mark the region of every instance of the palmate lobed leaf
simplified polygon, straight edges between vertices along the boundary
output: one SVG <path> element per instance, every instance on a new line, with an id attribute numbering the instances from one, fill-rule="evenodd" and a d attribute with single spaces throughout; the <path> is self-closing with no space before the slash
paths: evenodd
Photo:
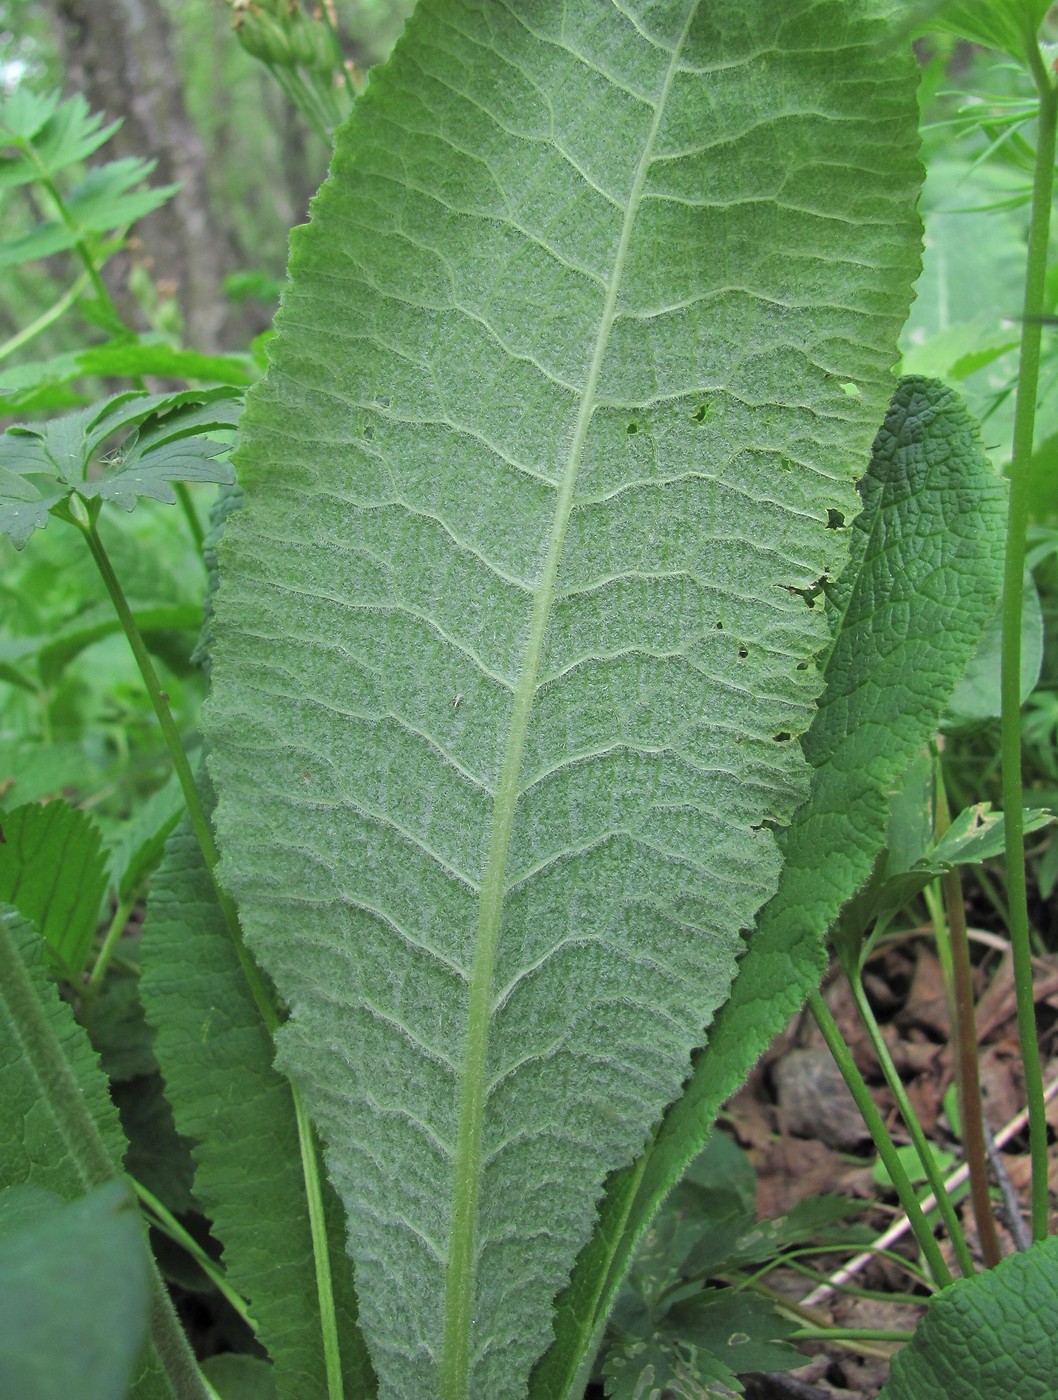
<path id="1" fill-rule="evenodd" d="M 240 471 L 248 502 L 223 544 L 210 724 L 226 874 L 255 948 L 293 1012 L 280 1037 L 281 1062 L 300 1081 L 328 1145 L 328 1165 L 347 1206 L 365 1330 L 385 1396 L 517 1397 L 551 1332 L 551 1304 L 591 1229 L 605 1174 L 631 1159 L 688 1072 L 690 1054 L 728 991 L 740 940 L 779 875 L 772 832 L 803 796 L 806 773 L 793 738 L 809 725 L 825 622 L 802 595 L 844 564 L 844 537 L 827 523 L 855 510 L 852 488 L 889 394 L 888 368 L 916 269 L 913 65 L 878 53 L 892 4 L 773 4 L 427 3 L 346 127 L 308 230 L 297 233 L 271 372 L 252 394 Z"/>
<path id="2" fill-rule="evenodd" d="M 9 535 L 16 548 L 22 549 L 34 530 L 46 526 L 50 510 L 73 492 L 84 500 L 110 500 L 131 512 L 141 496 L 172 504 L 176 500 L 172 482 L 232 483 L 235 477 L 229 463 L 217 459 L 231 451 L 230 435 L 238 421 L 242 406 L 239 392 L 226 386 L 161 395 L 130 391 L 44 424 L 15 426 L 0 437 L 0 531 Z M 114 454 L 99 455 L 117 434 L 127 435 Z"/>
<path id="3" fill-rule="evenodd" d="M 60 92 L 38 93 L 23 84 L 0 102 L 0 147 L 16 146 L 22 149 L 18 156 L 4 158 L 0 165 L 0 187 L 30 183 L 44 176 L 52 177 L 65 167 L 80 162 L 106 142 L 122 123 L 117 121 L 105 126 L 103 113 L 91 113 L 83 96 L 78 93 L 62 102 Z M 31 161 L 23 152 L 31 146 L 37 159 Z"/>

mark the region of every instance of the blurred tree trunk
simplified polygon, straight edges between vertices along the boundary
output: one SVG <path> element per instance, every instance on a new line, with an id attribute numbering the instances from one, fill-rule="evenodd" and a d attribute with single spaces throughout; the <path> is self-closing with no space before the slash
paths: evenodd
<path id="1" fill-rule="evenodd" d="M 238 265 L 238 257 L 220 222 L 211 220 L 204 151 L 186 110 L 170 20 L 158 0 L 45 0 L 65 71 L 67 91 L 80 90 L 92 108 L 124 123 L 105 149 L 110 159 L 133 155 L 157 159 L 152 184 L 179 183 L 182 188 L 166 205 L 138 223 L 135 230 L 140 246 L 112 261 L 107 281 L 125 317 L 134 324 L 143 322 L 135 302 L 124 289 L 132 256 L 143 261 L 162 293 L 175 294 L 183 315 L 185 343 L 196 349 L 234 348 L 244 342 L 249 329 L 241 325 L 242 311 L 227 305 L 222 292 L 223 276 Z M 208 45 L 213 35 L 202 35 Z"/>

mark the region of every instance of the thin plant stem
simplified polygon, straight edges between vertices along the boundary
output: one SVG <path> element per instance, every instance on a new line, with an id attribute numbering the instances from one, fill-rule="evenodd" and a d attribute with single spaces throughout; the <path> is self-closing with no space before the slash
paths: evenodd
<path id="1" fill-rule="evenodd" d="M 909 1222 L 906 1217 L 895 1222 L 879 1239 L 871 1250 L 864 1251 L 838 1270 L 823 1284 L 814 1289 L 802 1302 L 804 1307 L 810 1307 L 823 1301 L 860 1272 L 874 1257 L 874 1251 L 879 1247 L 888 1247 L 904 1236 L 909 1227 Z M 1000 1148 L 1022 1131 L 1028 1120 L 1028 1109 L 1017 1113 L 995 1137 L 996 1147 Z M 945 1182 L 946 1191 L 950 1192 L 967 1179 L 968 1170 L 964 1162 Z M 1054 1078 L 1045 1089 L 1045 1103 L 1058 1095 L 1058 1078 Z M 922 1203 L 924 1210 L 930 1210 L 935 1203 L 931 1196 Z"/>
<path id="2" fill-rule="evenodd" d="M 943 1176 L 899 1075 L 867 997 L 860 977 L 849 979 L 854 1000 L 885 1078 L 911 1137 L 927 1180 L 937 1200 L 938 1208 L 950 1238 L 963 1277 L 971 1277 L 976 1270 L 959 1221 L 949 1196 L 944 1188 Z"/>
<path id="3" fill-rule="evenodd" d="M 69 211 L 60 191 L 48 174 L 31 143 L 22 147 L 37 170 L 37 183 L 45 190 L 56 209 L 62 222 L 69 232 L 75 236 L 74 247 L 97 296 L 118 322 L 122 320 L 112 296 L 106 287 L 76 223 Z"/>
<path id="4" fill-rule="evenodd" d="M 989 1269 L 1000 1262 L 1001 1251 L 989 1190 L 989 1175 L 978 1059 L 978 1042 L 970 957 L 961 876 L 956 866 L 941 877 L 952 978 L 951 993 L 953 1017 L 954 1061 L 960 1121 L 960 1133 L 970 1177 L 971 1199 L 984 1261 Z M 941 837 L 951 824 L 941 765 L 936 763 L 936 836 Z M 943 1189 L 930 1177 L 930 1183 L 939 1201 L 943 1195 Z"/>
<path id="5" fill-rule="evenodd" d="M 32 322 L 0 345 L 0 362 L 14 353 L 46 329 L 70 307 L 88 284 L 89 279 L 87 272 L 83 272 L 67 291 L 63 293 L 55 303 Z"/>
<path id="6" fill-rule="evenodd" d="M 1018 1196 L 1004 1164 L 993 1136 L 986 1124 L 984 1134 L 987 1153 L 992 1172 L 998 1184 L 1002 1201 L 1002 1210 L 1004 1221 L 1018 1251 L 1025 1251 L 1031 1248 L 1031 1240 L 1025 1228 Z"/>
<path id="7" fill-rule="evenodd" d="M 1029 46 L 1029 64 L 1040 98 L 1037 143 L 1025 278 L 1018 379 L 1016 388 L 1004 580 L 1001 662 L 1001 731 L 1002 789 L 1007 855 L 1007 889 L 1019 1035 L 1029 1116 L 1030 1155 L 1032 1166 L 1032 1234 L 1036 1242 L 1046 1237 L 1048 1226 L 1047 1132 L 1043 1099 L 1043 1083 L 1034 1006 L 1025 865 L 1021 764 L 1021 647 L 1023 586 L 1029 506 L 1030 463 L 1033 449 L 1042 327 L 1037 319 L 1044 307 L 1058 116 L 1058 95 L 1035 42 Z"/>
<path id="8" fill-rule="evenodd" d="M 84 992 L 89 997 L 94 997 L 98 992 L 127 922 L 141 892 L 141 887 L 137 886 L 124 900 L 120 901 L 105 935 Z"/>
<path id="9" fill-rule="evenodd" d="M 934 1279 L 941 1288 L 948 1286 L 953 1280 L 916 1197 L 914 1190 L 878 1109 L 820 992 L 814 989 L 808 996 L 808 1005 L 858 1107 L 901 1202 L 913 1233 Z"/>
<path id="10" fill-rule="evenodd" d="M 80 509 L 72 508 L 68 517 L 84 536 L 132 650 L 160 726 L 184 796 L 190 825 L 199 845 L 236 955 L 263 1024 L 273 1037 L 281 1021 L 264 978 L 245 945 L 234 903 L 221 885 L 215 872 L 220 856 L 183 745 L 149 653 L 96 526 L 95 514 L 74 497 Z M 341 1371 L 327 1232 L 323 1211 L 319 1150 L 298 1089 L 288 1080 L 295 1112 L 313 1247 L 328 1388 L 328 1400 L 343 1400 L 344 1386 Z"/>
<path id="11" fill-rule="evenodd" d="M 199 557 L 203 559 L 204 531 L 190 492 L 185 482 L 176 482 L 174 488 L 178 503 L 185 517 Z"/>
<path id="12" fill-rule="evenodd" d="M 223 1271 L 156 1196 L 138 1180 L 130 1176 L 129 1180 L 137 1196 L 150 1215 L 148 1223 L 161 1230 L 190 1256 L 247 1325 L 256 1333 L 257 1325 L 250 1312 L 248 1303 L 227 1281 Z"/>
<path id="13" fill-rule="evenodd" d="M 153 1260 L 148 1279 L 148 1310 L 151 1346 L 177 1400 L 211 1400 L 215 1393 L 201 1373 L 168 1291 Z"/>
<path id="14" fill-rule="evenodd" d="M 803 1326 L 829 1333 L 838 1329 L 829 1329 L 824 1318 L 810 1312 L 802 1305 L 792 1301 L 767 1285 L 762 1283 L 753 1286 L 751 1291 L 771 1301 L 780 1314 L 799 1322 Z M 861 1341 L 855 1349 L 863 1354 L 876 1356 L 885 1360 L 891 1360 L 891 1353 L 870 1341 Z M 852 1344 L 839 1338 L 835 1338 L 836 1345 L 852 1349 Z"/>
<path id="15" fill-rule="evenodd" d="M 833 1342 L 840 1341 L 911 1342 L 915 1332 L 904 1330 L 890 1329 L 829 1328 L 824 1326 L 816 1328 L 808 1327 L 801 1328 L 789 1334 L 787 1340 L 792 1342 L 813 1340 Z"/>

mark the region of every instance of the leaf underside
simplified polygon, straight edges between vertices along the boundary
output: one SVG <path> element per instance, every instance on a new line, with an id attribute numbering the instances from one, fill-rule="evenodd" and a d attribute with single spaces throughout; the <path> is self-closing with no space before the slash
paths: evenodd
<path id="1" fill-rule="evenodd" d="M 532 1400 L 566 1395 L 561 1383 L 576 1370 L 576 1356 L 600 1329 L 636 1246 L 660 1203 L 702 1147 L 720 1106 L 738 1087 L 755 1061 L 824 974 L 826 933 L 844 905 L 867 880 L 886 839 L 888 800 L 916 753 L 935 731 L 951 692 L 986 624 L 1001 586 L 1006 489 L 989 464 L 976 425 L 955 393 L 933 380 L 903 379 L 876 440 L 849 566 L 827 599 L 835 636 L 825 670 L 827 688 L 803 747 L 813 766 L 811 796 L 779 839 L 785 862 L 777 893 L 761 912 L 727 1004 L 721 1009 L 686 1091 L 667 1113 L 643 1163 L 610 1183 L 599 1230 L 578 1266 L 562 1311 L 559 1339 L 537 1374 Z"/>
<path id="2" fill-rule="evenodd" d="M 365 1332 L 385 1396 L 519 1396 L 551 1330 L 551 1304 L 590 1231 L 604 1177 L 639 1151 L 729 989 L 740 937 L 778 880 L 774 837 L 807 789 L 796 738 L 810 722 L 825 620 L 801 595 L 844 564 L 842 533 L 826 526 L 856 509 L 852 488 L 890 393 L 888 371 L 915 269 L 913 86 L 877 60 L 885 0 L 852 3 L 604 4 L 424 2 L 340 137 L 332 173 L 295 243 L 271 369 L 243 415 L 239 473 L 248 500 L 222 544 L 209 730 L 226 872 L 252 945 L 293 1011 L 280 1037 L 281 1062 L 303 1085 L 347 1209 Z"/>

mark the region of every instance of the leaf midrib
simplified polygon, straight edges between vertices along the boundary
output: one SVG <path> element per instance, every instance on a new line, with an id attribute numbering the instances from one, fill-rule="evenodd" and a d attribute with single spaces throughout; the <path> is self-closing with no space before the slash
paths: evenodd
<path id="1" fill-rule="evenodd" d="M 478 934 L 468 996 L 467 1026 L 455 1158 L 453 1164 L 453 1208 L 445 1294 L 444 1331 L 439 1370 L 440 1400 L 465 1400 L 468 1395 L 474 1284 L 474 1259 L 485 1097 L 485 1077 L 495 960 L 506 891 L 506 872 L 528 725 L 536 693 L 547 628 L 584 445 L 596 404 L 596 392 L 602 369 L 641 196 L 674 76 L 698 3 L 693 0 L 682 32 L 672 51 L 630 191 L 621 232 L 573 434 L 559 486 L 548 551 L 535 596 L 523 666 L 513 696 L 511 726 L 494 802 L 487 862 L 480 895 Z"/>

